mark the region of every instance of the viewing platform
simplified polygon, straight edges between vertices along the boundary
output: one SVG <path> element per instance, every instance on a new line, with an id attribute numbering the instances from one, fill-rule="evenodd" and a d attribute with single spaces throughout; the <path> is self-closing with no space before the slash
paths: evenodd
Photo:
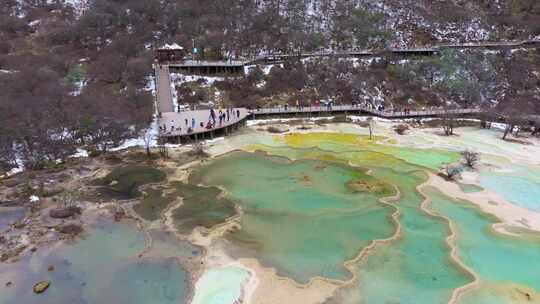
<path id="1" fill-rule="evenodd" d="M 220 124 L 219 114 L 219 110 L 214 110 L 216 116 L 214 125 L 208 129 L 208 122 L 212 120 L 210 116 L 210 110 L 200 110 L 177 112 L 170 112 L 162 113 L 160 119 L 161 137 L 165 137 L 168 141 L 180 143 L 186 140 L 195 140 L 207 138 L 212 138 L 217 135 L 223 134 L 225 135 L 243 125 L 248 117 L 249 113 L 246 108 L 233 108 L 229 113 L 229 119 L 227 119 L 227 114 Z M 222 111 L 226 114 L 226 108 Z"/>

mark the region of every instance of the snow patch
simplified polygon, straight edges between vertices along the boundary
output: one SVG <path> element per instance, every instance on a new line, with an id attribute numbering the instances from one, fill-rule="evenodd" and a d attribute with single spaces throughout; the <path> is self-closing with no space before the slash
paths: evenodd
<path id="1" fill-rule="evenodd" d="M 127 149 L 133 147 L 144 147 L 148 144 L 151 148 L 157 146 L 157 140 L 159 135 L 158 120 L 155 114 L 153 120 L 148 128 L 139 133 L 142 135 L 140 137 L 128 139 L 123 142 L 120 146 L 110 149 L 110 151 L 118 151 Z"/>
<path id="2" fill-rule="evenodd" d="M 75 89 L 71 92 L 70 93 L 71 96 L 77 96 L 81 95 L 82 91 L 86 86 L 88 82 L 87 80 L 81 80 L 74 83 Z"/>
<path id="3" fill-rule="evenodd" d="M 89 156 L 89 154 L 87 150 L 81 148 L 77 148 L 76 151 L 77 152 L 69 157 L 74 158 L 84 158 Z"/>
<path id="4" fill-rule="evenodd" d="M 63 0 L 64 3 L 71 6 L 74 10 L 77 17 L 80 17 L 89 6 L 89 0 Z M 48 0 L 49 3 L 51 3 L 55 0 Z"/>
<path id="5" fill-rule="evenodd" d="M 218 137 L 218 138 L 207 140 L 206 139 L 205 144 L 210 144 L 218 142 L 225 140 L 225 138 L 223 137 Z"/>
<path id="6" fill-rule="evenodd" d="M 158 49 L 167 50 L 181 50 L 185 49 L 176 43 L 172 43 L 174 44 L 166 44 L 163 46 Z"/>

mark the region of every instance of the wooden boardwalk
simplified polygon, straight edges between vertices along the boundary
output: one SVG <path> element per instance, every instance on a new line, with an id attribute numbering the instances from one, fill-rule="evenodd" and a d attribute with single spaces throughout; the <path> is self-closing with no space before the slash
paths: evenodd
<path id="1" fill-rule="evenodd" d="M 208 134 L 211 136 L 217 131 L 223 131 L 227 133 L 231 127 L 235 127 L 245 121 L 249 114 L 246 108 L 233 108 L 229 115 L 229 120 L 224 119 L 220 125 L 219 117 L 216 117 L 216 124 L 210 129 L 206 128 L 207 124 L 210 120 L 210 110 L 204 110 L 186 111 L 177 113 L 173 112 L 162 113 L 160 121 L 160 127 L 164 128 L 160 135 L 165 137 L 174 138 L 191 137 Z M 216 116 L 219 115 L 219 110 L 215 110 Z M 240 116 L 236 115 L 238 110 L 240 112 Z M 204 125 L 201 126 L 201 121 Z"/>
<path id="2" fill-rule="evenodd" d="M 221 123 L 217 117 L 215 125 L 211 128 L 207 128 L 207 124 L 210 120 L 210 111 L 206 110 L 186 111 L 177 113 L 173 112 L 162 113 L 160 120 L 160 136 L 165 138 L 169 141 L 179 143 L 188 138 L 196 140 L 215 136 L 219 133 L 226 135 L 231 131 L 244 123 L 246 120 L 260 118 L 267 116 L 292 116 L 301 114 L 308 115 L 319 115 L 323 114 L 332 115 L 341 113 L 374 116 L 389 119 L 407 119 L 437 117 L 445 115 L 453 115 L 460 116 L 471 115 L 481 113 L 480 109 L 429 110 L 402 112 L 398 111 L 379 111 L 365 107 L 354 105 L 342 105 L 329 107 L 324 106 L 318 107 L 311 107 L 265 108 L 254 110 L 248 110 L 244 108 L 235 108 L 230 111 L 229 120 L 225 118 Z M 219 110 L 217 110 L 215 115 L 219 115 Z M 237 111 L 241 114 L 238 116 Z"/>
<path id="3" fill-rule="evenodd" d="M 160 113 L 174 112 L 173 98 L 171 88 L 170 73 L 168 65 L 161 65 L 157 64 L 154 66 L 155 72 L 156 83 L 155 84 L 157 92 L 157 108 Z"/>
<path id="4" fill-rule="evenodd" d="M 317 115 L 324 114 L 332 115 L 338 113 L 367 115 L 390 119 L 399 119 L 433 117 L 451 114 L 460 116 L 481 113 L 479 109 L 442 110 L 438 109 L 403 112 L 404 111 L 379 111 L 369 107 L 354 105 L 343 105 L 328 107 L 324 106 L 312 107 L 265 108 L 254 110 L 239 108 L 240 116 L 229 114 L 229 121 L 218 122 L 210 129 L 205 128 L 210 117 L 209 110 L 189 111 L 177 113 L 174 105 L 170 74 L 171 70 L 185 69 L 189 72 L 192 68 L 203 67 L 208 71 L 231 71 L 235 69 L 243 72 L 244 66 L 262 62 L 268 64 L 286 59 L 290 57 L 300 57 L 304 58 L 322 56 L 360 57 L 365 56 L 380 56 L 385 53 L 390 52 L 395 54 L 414 55 L 436 54 L 443 48 L 455 48 L 459 49 L 476 48 L 499 48 L 540 46 L 540 40 L 528 40 L 526 41 L 492 42 L 486 42 L 455 44 L 445 44 L 416 48 L 395 48 L 384 50 L 363 50 L 357 49 L 328 52 L 324 51 L 311 53 L 289 54 L 269 54 L 258 57 L 252 60 L 240 61 L 218 61 L 214 62 L 202 61 L 187 61 L 176 64 L 155 64 L 156 90 L 156 106 L 160 116 L 159 124 L 162 129 L 159 135 L 178 141 L 185 137 L 212 136 L 217 132 L 228 133 L 230 129 L 243 123 L 246 119 L 264 116 L 313 114 Z M 196 124 L 191 123 L 193 118 Z"/>
<path id="5" fill-rule="evenodd" d="M 325 106 L 311 107 L 288 107 L 286 110 L 284 107 L 274 108 L 263 108 L 249 111 L 252 117 L 274 115 L 309 114 L 319 114 L 323 113 L 327 114 L 344 113 L 355 113 L 380 117 L 390 119 L 399 119 L 433 117 L 448 115 L 465 115 L 481 113 L 481 109 L 459 109 L 447 110 L 435 109 L 412 111 L 407 112 L 401 111 L 392 111 L 388 110 L 384 111 L 380 111 L 367 107 L 355 105 L 339 105 L 330 107 Z"/>
<path id="6" fill-rule="evenodd" d="M 386 53 L 392 53 L 395 55 L 412 56 L 416 55 L 423 56 L 437 54 L 444 48 L 461 49 L 502 49 L 507 48 L 540 46 L 540 40 L 534 40 L 512 41 L 492 41 L 474 42 L 450 44 L 437 44 L 429 46 L 404 48 L 372 49 L 361 49 L 357 48 L 338 50 L 326 50 L 307 53 L 283 54 L 284 53 L 265 54 L 252 59 L 249 64 L 281 62 L 290 58 L 332 57 L 365 57 L 382 56 Z"/>

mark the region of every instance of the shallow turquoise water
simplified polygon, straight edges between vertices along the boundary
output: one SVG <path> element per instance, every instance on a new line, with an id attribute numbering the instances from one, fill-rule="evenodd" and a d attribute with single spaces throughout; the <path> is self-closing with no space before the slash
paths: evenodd
<path id="1" fill-rule="evenodd" d="M 226 235 L 227 251 L 235 257 L 256 257 L 264 266 L 275 267 L 279 275 L 290 277 L 301 284 L 316 276 L 346 281 L 356 274 L 359 280 L 342 290 L 330 303 L 405 303 L 418 304 L 447 303 L 453 290 L 470 282 L 472 277 L 450 261 L 449 250 L 445 241 L 450 232 L 447 222 L 440 218 L 428 215 L 419 208 L 424 198 L 414 189 L 427 179 L 422 170 L 436 168 L 442 163 L 454 158 L 456 154 L 430 150 L 405 149 L 359 142 L 349 135 L 333 136 L 326 134 L 312 136 L 305 146 L 301 138 L 295 138 L 296 149 L 281 145 L 261 147 L 267 152 L 299 160 L 293 163 L 284 158 L 237 152 L 205 164 L 194 173 L 190 182 L 225 187 L 227 197 L 242 207 L 241 229 Z M 155 242 L 150 251 L 153 258 L 137 257 L 144 247 L 144 238 L 133 225 L 105 221 L 88 229 L 88 237 L 72 245 L 40 250 L 33 255 L 26 255 L 21 262 L 10 265 L 0 264 L 0 303 L 127 303 L 183 303 L 187 293 L 187 275 L 176 260 L 177 254 L 199 256 L 203 252 L 196 248 L 179 246 L 173 235 L 152 231 Z M 461 304 L 518 303 L 516 296 L 524 296 L 520 290 L 540 290 L 540 237 L 508 237 L 492 232 L 489 227 L 497 220 L 483 215 L 470 204 L 451 200 L 430 187 L 427 192 L 433 202 L 430 208 L 450 218 L 455 224 L 459 236 L 456 242 L 461 260 L 481 277 L 481 288 L 464 296 Z M 540 193 L 540 174 L 534 169 L 516 166 L 513 173 L 481 172 L 482 185 L 508 197 L 510 201 L 535 211 Z M 241 294 L 240 287 L 250 274 L 245 270 L 234 266 L 208 270 L 198 282 L 202 286 L 194 304 L 229 304 Z M 361 262 L 354 264 L 351 273 L 342 263 L 351 259 L 374 240 L 387 238 L 393 235 L 396 228 L 389 217 L 395 210 L 399 210 L 402 236 L 392 242 L 379 245 Z M 396 185 L 402 195 L 393 207 L 379 203 L 378 199 L 390 195 L 387 185 Z M 51 280 L 52 285 L 42 296 L 31 293 L 32 284 L 43 279 Z M 46 271 L 49 264 L 55 265 L 55 272 Z M 15 284 L 11 287 L 3 287 L 8 280 Z M 540 302 L 537 298 L 524 303 Z M 361 168 L 349 167 L 348 162 Z"/>
<path id="2" fill-rule="evenodd" d="M 347 258 L 355 257 L 368 240 L 387 238 L 394 233 L 380 234 L 380 228 L 388 226 L 390 212 L 380 213 L 381 206 L 375 202 L 376 197 L 365 194 L 349 197 L 344 186 L 352 178 L 349 167 L 335 163 L 316 161 L 321 155 L 325 159 L 339 159 L 345 155 L 357 165 L 364 165 L 371 170 L 371 178 L 379 183 L 397 185 L 402 195 L 398 202 L 393 203 L 401 213 L 402 237 L 391 243 L 379 246 L 364 262 L 353 269 L 359 277 L 360 284 L 342 294 L 342 303 L 418 303 L 418 294 L 422 294 L 422 303 L 446 303 L 454 289 L 469 282 L 471 278 L 459 270 L 450 260 L 449 251 L 445 239 L 450 233 L 447 223 L 442 219 L 429 216 L 419 209 L 424 198 L 414 189 L 427 178 L 421 171 L 408 171 L 415 167 L 398 160 L 391 160 L 396 170 L 376 167 L 370 161 L 378 158 L 389 159 L 388 155 L 370 152 L 351 152 L 339 154 L 314 150 L 288 151 L 283 148 L 269 148 L 270 153 L 276 151 L 283 155 L 294 155 L 300 158 L 308 156 L 313 160 L 292 162 L 258 155 L 233 154 L 210 165 L 196 176 L 196 180 L 206 183 L 223 185 L 246 212 L 241 218 L 242 229 L 230 236 L 243 253 L 247 252 L 278 269 L 279 273 L 303 282 L 316 275 L 334 279 L 350 279 L 341 265 Z M 309 176 L 307 183 L 297 181 L 303 176 Z M 322 163 L 326 166 L 324 170 L 319 169 Z"/>
<path id="3" fill-rule="evenodd" d="M 294 146 L 302 149 L 265 147 L 259 146 L 262 150 L 297 159 L 326 159 L 330 161 L 349 162 L 357 166 L 371 169 L 370 173 L 377 180 L 394 185 L 399 188 L 402 197 L 394 204 L 400 211 L 401 237 L 390 243 L 379 245 L 365 260 L 355 267 L 355 272 L 358 276 L 359 283 L 340 291 L 337 296 L 329 301 L 332 303 L 447 303 L 454 289 L 464 285 L 472 281 L 472 277 L 450 261 L 450 254 L 446 239 L 450 234 L 449 226 L 444 219 L 430 216 L 419 208 L 424 199 L 416 190 L 417 186 L 424 182 L 427 178 L 423 172 L 424 168 L 435 168 L 452 158 L 455 154 L 426 150 L 424 151 L 398 148 L 374 147 L 370 144 L 351 149 L 356 140 L 346 135 L 321 134 L 322 140 L 316 136 L 309 137 L 306 144 L 301 136 L 292 138 Z M 409 158 L 412 163 L 402 161 Z M 334 140 L 331 144 L 327 143 L 330 139 Z M 303 148 L 311 146 L 316 148 Z"/>
<path id="4" fill-rule="evenodd" d="M 0 303 L 41 303 L 69 304 L 74 303 L 112 303 L 119 304 L 182 303 L 186 290 L 186 274 L 175 259 L 158 259 L 138 258 L 137 256 L 144 248 L 144 237 L 133 225 L 108 221 L 98 224 L 87 229 L 88 237 L 71 245 L 61 245 L 54 248 L 43 248 L 31 255 L 27 255 L 18 263 L 0 265 L 0 278 L 2 285 L 0 292 Z M 51 281 L 51 286 L 43 294 L 37 295 L 32 292 L 32 285 L 41 280 Z M 11 287 L 4 287 L 6 280 L 13 283 Z M 54 265 L 54 271 L 47 271 L 48 265 Z"/>
<path id="5" fill-rule="evenodd" d="M 529 170 L 518 167 L 516 171 L 510 173 L 490 172 L 480 173 L 480 181 L 481 185 L 488 189 L 501 195 L 507 200 L 512 203 L 530 210 L 540 212 L 540 179 Z M 526 174 L 527 170 L 529 174 Z"/>
<path id="6" fill-rule="evenodd" d="M 24 218 L 26 212 L 25 208 L 19 207 L 0 207 L 0 232 L 10 227 L 11 224 Z"/>
<path id="7" fill-rule="evenodd" d="M 493 231 L 490 226 L 498 221 L 494 218 L 480 213 L 477 208 L 467 202 L 456 201 L 444 196 L 437 190 L 433 188 L 428 188 L 428 194 L 434 202 L 429 207 L 450 218 L 455 224 L 458 236 L 456 243 L 461 260 L 484 280 L 500 284 L 511 283 L 527 286 L 540 292 L 540 237 L 514 237 L 502 235 Z"/>
<path id="8" fill-rule="evenodd" d="M 366 192 L 356 192 L 345 185 L 352 180 L 372 180 L 359 170 L 337 164 L 306 160 L 291 163 L 284 159 L 240 152 L 219 159 L 200 169 L 192 178 L 196 182 L 214 186 L 223 185 L 228 192 L 228 196 L 242 207 L 243 213 L 241 220 L 242 229 L 229 236 L 230 240 L 238 246 L 237 255 L 258 257 L 265 266 L 275 267 L 280 275 L 291 277 L 301 283 L 305 283 L 315 276 L 344 280 L 351 278 L 351 273 L 342 265 L 345 261 L 355 258 L 364 247 L 370 244 L 372 240 L 391 236 L 395 229 L 389 218 L 393 208 L 379 203 L 376 195 Z"/>
<path id="9" fill-rule="evenodd" d="M 234 266 L 225 266 L 227 267 L 215 268 L 208 271 L 198 280 L 196 287 L 196 293 L 192 302 L 192 304 L 232 304 L 241 297 L 242 291 L 241 289 L 242 285 L 246 283 L 249 278 L 249 272 L 245 269 Z"/>
<path id="10" fill-rule="evenodd" d="M 431 303 L 447 303 L 453 290 L 471 281 L 471 277 L 462 272 L 457 266 L 450 261 L 449 249 L 444 239 L 450 234 L 448 224 L 441 219 L 429 216 L 419 208 L 424 199 L 415 189 L 426 178 L 421 174 L 411 174 L 407 175 L 397 174 L 391 170 L 380 170 L 374 169 L 373 174 L 379 178 L 385 178 L 399 187 L 402 196 L 396 204 L 401 214 L 400 219 L 402 227 L 402 237 L 393 243 L 381 245 L 368 257 L 366 262 L 359 265 L 357 271 L 359 275 L 360 285 L 356 292 L 350 292 L 347 303 Z M 350 299 L 358 299 L 356 302 Z"/>

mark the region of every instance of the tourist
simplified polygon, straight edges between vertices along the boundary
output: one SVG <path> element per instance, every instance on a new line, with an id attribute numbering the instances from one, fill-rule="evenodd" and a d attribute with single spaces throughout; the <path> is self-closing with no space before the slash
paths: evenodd
<path id="1" fill-rule="evenodd" d="M 185 121 L 185 125 L 188 126 L 188 120 L 186 117 Z"/>
<path id="2" fill-rule="evenodd" d="M 210 118 L 213 122 L 214 125 L 216 121 L 216 116 L 215 112 L 213 108 L 211 108 L 210 111 Z"/>
<path id="3" fill-rule="evenodd" d="M 240 111 L 241 110 L 237 109 L 237 116 L 239 120 L 240 118 Z"/>
<path id="4" fill-rule="evenodd" d="M 204 124 L 201 120 L 200 125 L 200 127 L 203 128 L 204 126 Z M 210 124 L 210 121 L 207 123 Z"/>
<path id="5" fill-rule="evenodd" d="M 191 128 L 194 129 L 195 129 L 196 122 L 194 117 L 193 119 L 192 117 L 192 124 Z"/>
<path id="6" fill-rule="evenodd" d="M 226 117 L 227 123 L 229 120 L 229 118 L 230 110 L 231 109 L 227 108 L 226 113 Z"/>

